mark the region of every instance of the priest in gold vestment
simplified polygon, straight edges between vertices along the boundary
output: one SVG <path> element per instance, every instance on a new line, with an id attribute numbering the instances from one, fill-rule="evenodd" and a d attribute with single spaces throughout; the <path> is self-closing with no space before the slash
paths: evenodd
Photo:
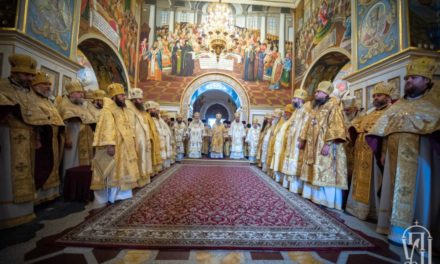
<path id="1" fill-rule="evenodd" d="M 219 112 L 216 115 L 216 119 L 211 131 L 212 131 L 211 147 L 210 154 L 210 158 L 223 158 L 224 138 L 225 133 L 226 129 L 224 125 L 221 120 L 222 116 Z"/>
<path id="2" fill-rule="evenodd" d="M 33 115 L 31 91 L 31 83 L 36 73 L 37 62 L 32 57 L 21 54 L 14 54 L 9 57 L 9 61 L 11 68 L 11 74 L 9 78 L 0 81 L 0 182 L 0 229 L 8 228 L 20 225 L 29 222 L 35 218 L 33 207 L 35 197 L 34 174 L 34 155 L 36 143 L 34 130 L 32 125 Z"/>
<path id="3" fill-rule="evenodd" d="M 281 109 L 275 109 L 272 122 L 272 125 L 265 137 L 263 141 L 263 152 L 262 156 L 263 162 L 262 160 L 263 165 L 262 170 L 268 174 L 268 175 L 274 177 L 273 172 L 270 168 L 270 165 L 272 160 L 274 143 L 275 139 L 275 136 L 278 132 L 284 122 L 283 114 L 283 110 Z"/>
<path id="4" fill-rule="evenodd" d="M 113 203 L 117 200 L 124 200 L 132 197 L 132 189 L 138 186 L 138 182 L 140 178 L 136 149 L 135 134 L 129 119 L 129 114 L 126 108 L 124 87 L 118 83 L 113 83 L 107 87 L 109 98 L 104 98 L 104 106 L 97 124 L 94 137 L 93 146 L 96 147 L 96 154 L 93 160 L 92 168 L 93 172 L 91 186 L 94 191 L 96 203 L 100 204 L 109 202 Z"/>
<path id="5" fill-rule="evenodd" d="M 314 105 L 310 113 L 310 117 L 301 134 L 301 138 L 300 147 L 303 148 L 305 144 L 301 177 L 304 183 L 302 196 L 318 204 L 331 208 L 342 209 L 342 190 L 348 189 L 347 178 L 347 166 L 346 155 L 344 145 L 348 138 L 341 106 L 337 98 L 330 96 L 334 89 L 332 83 L 328 81 L 323 81 L 318 85 L 315 95 Z"/>
<path id="6" fill-rule="evenodd" d="M 185 123 L 183 121 L 183 116 L 179 113 L 176 117 L 176 123 L 174 123 L 173 128 L 174 135 L 176 146 L 176 151 L 175 149 L 176 155 L 176 161 L 179 161 L 183 159 L 185 154 L 185 144 L 184 144 L 186 137 L 187 131 L 187 127 Z"/>
<path id="7" fill-rule="evenodd" d="M 260 133 L 258 141 L 257 155 L 256 156 L 257 166 L 261 168 L 263 163 L 261 159 L 262 151 L 263 140 L 266 133 L 269 128 L 270 130 L 272 119 L 272 114 L 270 113 L 266 113 L 264 118 Z"/>
<path id="8" fill-rule="evenodd" d="M 129 99 L 131 100 L 126 100 L 127 110 L 127 115 L 133 128 L 135 135 L 136 149 L 139 172 L 140 176 L 138 182 L 138 186 L 142 187 L 149 183 L 150 183 L 150 177 L 153 173 L 152 161 L 151 152 L 151 142 L 150 129 L 148 124 L 145 118 L 146 112 L 143 103 L 143 91 L 139 88 L 132 88 L 129 92 Z"/>
<path id="9" fill-rule="evenodd" d="M 62 137 L 61 133 L 64 128 L 64 123 L 55 106 L 49 99 L 51 92 L 51 81 L 48 75 L 43 72 L 37 72 L 36 76 L 32 83 L 31 100 L 33 103 L 33 109 L 32 109 L 35 128 L 37 141 L 35 156 L 35 172 L 34 176 L 35 182 L 35 187 L 37 194 L 35 202 L 36 204 L 54 199 L 60 196 L 59 186 L 60 186 L 59 168 L 61 160 L 61 147 Z"/>
<path id="10" fill-rule="evenodd" d="M 379 203 L 379 191 L 382 184 L 382 166 L 379 159 L 375 158 L 371 149 L 365 139 L 366 135 L 374 125 L 379 117 L 388 109 L 391 103 L 391 88 L 389 84 L 383 83 L 379 83 L 374 86 L 372 94 L 373 98 L 373 103 L 375 110 L 364 116 L 354 120 L 349 130 L 351 139 L 354 143 L 353 160 L 353 171 L 350 192 L 347 200 L 346 211 L 362 220 L 366 220 L 367 217 L 376 219 L 378 213 L 381 214 Z"/>
<path id="11" fill-rule="evenodd" d="M 155 110 L 157 106 L 156 102 L 152 101 L 147 101 L 144 105 L 146 110 L 145 119 L 149 126 L 151 139 L 152 155 L 153 175 L 158 174 L 162 169 L 162 165 L 164 161 L 162 157 L 162 150 L 164 147 L 163 141 L 159 133 L 159 130 L 156 125 L 156 122 L 154 121 L 152 116 L 156 116 L 156 110 Z"/>
<path id="12" fill-rule="evenodd" d="M 308 95 L 304 89 L 296 89 L 292 101 L 295 110 L 292 116 L 292 120 L 287 131 L 285 142 L 284 156 L 281 170 L 284 174 L 288 182 L 288 190 L 295 193 L 302 193 L 303 183 L 300 179 L 302 164 L 302 156 L 303 150 L 299 149 L 298 143 L 301 132 L 304 126 L 307 122 L 310 115 L 311 105 L 310 107 L 310 102 L 306 102 Z"/>
<path id="13" fill-rule="evenodd" d="M 93 141 L 93 134 L 92 125 L 97 122 L 94 115 L 90 112 L 84 99 L 84 90 L 82 85 L 79 80 L 72 80 L 70 83 L 66 84 L 67 96 L 63 96 L 57 104 L 57 108 L 66 125 L 64 150 L 63 159 L 63 176 L 67 169 L 85 165 L 90 165 L 93 157 L 93 149 L 92 145 Z"/>
<path id="14" fill-rule="evenodd" d="M 281 171 L 282 161 L 285 155 L 286 141 L 286 136 L 287 136 L 286 132 L 292 121 L 291 119 L 294 109 L 292 104 L 285 105 L 283 118 L 284 122 L 278 131 L 274 136 L 273 154 L 272 159 L 270 166 L 271 171 L 273 172 L 274 176 L 276 182 L 281 182 L 282 186 L 286 188 L 288 187 L 287 177 L 285 180 L 284 175 Z"/>
<path id="15" fill-rule="evenodd" d="M 160 111 L 159 114 L 159 118 L 158 120 L 161 127 L 161 130 L 164 135 L 165 141 L 165 147 L 166 159 L 164 163 L 164 167 L 167 168 L 171 166 L 171 165 L 175 163 L 175 143 L 173 134 L 172 130 L 168 124 L 169 119 L 169 115 L 167 111 Z M 158 105 L 158 110 L 160 106 Z"/>
<path id="16" fill-rule="evenodd" d="M 440 187 L 440 86 L 433 82 L 433 75 L 438 64 L 434 59 L 422 57 L 412 60 L 407 66 L 407 73 L 405 77 L 404 97 L 387 109 L 369 132 L 367 136 L 368 143 L 376 153 L 385 153 L 383 180 L 381 199 L 390 199 L 391 209 L 389 216 L 389 230 L 385 225 L 382 231 L 389 233 L 388 238 L 395 242 L 400 243 L 404 231 L 415 222 L 429 229 L 433 238 L 433 248 L 440 253 L 440 197 L 439 193 Z M 386 141 L 386 150 L 379 149 L 381 139 Z"/>

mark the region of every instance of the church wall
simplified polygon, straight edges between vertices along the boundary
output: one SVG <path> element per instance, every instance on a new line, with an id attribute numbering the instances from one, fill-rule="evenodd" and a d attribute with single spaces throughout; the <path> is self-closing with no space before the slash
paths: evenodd
<path id="1" fill-rule="evenodd" d="M 119 54 L 122 60 L 121 63 L 125 69 L 120 73 L 129 76 L 126 76 L 129 81 L 128 87 L 134 86 L 137 67 L 138 45 L 138 40 L 140 28 L 140 20 L 141 0 L 106 1 L 100 0 L 91 1 L 82 1 L 81 14 L 81 24 L 79 34 L 79 38 L 86 34 L 97 34 L 107 39 L 112 46 Z"/>
<path id="2" fill-rule="evenodd" d="M 43 1 L 11 1 L 11 3 L 17 5 L 13 23 L 8 23 L 9 28 L 1 28 L 0 31 L 1 77 L 4 78 L 10 75 L 10 68 L 8 60 L 9 55 L 16 53 L 20 53 L 29 55 L 35 58 L 38 64 L 37 69 L 41 70 L 47 73 L 53 82 L 53 96 L 60 95 L 62 91 L 63 84 L 69 81 L 76 76 L 76 72 L 81 68 L 74 60 L 76 56 L 76 44 L 77 40 L 79 7 L 78 2 L 72 0 L 63 2 L 59 5 L 52 5 Z M 54 16 L 55 13 L 60 15 Z"/>
<path id="3" fill-rule="evenodd" d="M 351 25 L 350 8 L 352 0 L 338 0 L 334 1 L 320 0 L 302 0 L 298 5 L 294 13 L 295 38 L 294 47 L 295 54 L 294 67 L 294 79 L 295 81 L 294 88 L 299 88 L 302 80 L 305 76 L 305 74 L 312 65 L 327 49 L 336 47 L 351 51 Z"/>

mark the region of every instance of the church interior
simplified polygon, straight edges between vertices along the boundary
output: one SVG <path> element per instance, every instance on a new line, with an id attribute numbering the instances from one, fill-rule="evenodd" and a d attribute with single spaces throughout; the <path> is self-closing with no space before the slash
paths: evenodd
<path id="1" fill-rule="evenodd" d="M 440 120 L 440 0 L 80 0 L 8 0 L 0 6 L 0 263 L 392 263 L 434 263 L 440 260 Z"/>

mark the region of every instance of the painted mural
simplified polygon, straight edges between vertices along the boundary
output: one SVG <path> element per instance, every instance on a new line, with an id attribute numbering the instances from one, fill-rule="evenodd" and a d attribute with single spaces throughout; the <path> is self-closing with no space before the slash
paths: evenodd
<path id="1" fill-rule="evenodd" d="M 399 43 L 397 1 L 395 0 L 359 0 L 357 3 L 357 22 L 358 26 L 357 31 L 358 36 L 357 57 L 358 68 L 360 69 L 379 61 L 395 53 L 399 50 Z"/>
<path id="2" fill-rule="evenodd" d="M 26 29 L 26 33 L 51 48 L 57 51 L 65 56 L 69 57 L 71 53 L 71 47 L 73 23 L 73 19 L 75 7 L 75 0 L 58 1 L 54 2 L 49 0 L 41 0 L 39 1 L 29 1 L 27 22 Z"/>
<path id="3" fill-rule="evenodd" d="M 119 62 L 120 60 L 109 46 L 103 42 L 95 39 L 89 39 L 82 42 L 78 47 L 80 51 L 84 54 L 92 68 L 95 75 L 100 88 L 101 89 L 106 91 L 108 85 L 114 82 L 123 84 L 126 88 L 128 83 L 125 77 L 123 66 Z M 88 72 L 83 72 L 78 73 L 79 78 L 83 77 L 87 79 L 89 77 L 83 74 L 91 73 L 89 70 Z M 80 56 L 78 60 L 83 59 Z"/>
<path id="4" fill-rule="evenodd" d="M 341 93 L 337 90 L 338 96 L 342 94 L 346 91 L 347 87 L 346 88 L 347 83 L 342 81 L 341 79 L 352 71 L 350 61 L 348 57 L 341 53 L 336 52 L 330 53 L 323 56 L 314 64 L 310 71 L 307 75 L 303 86 L 308 92 L 309 96 L 312 96 L 314 93 L 316 88 L 320 82 L 325 80 L 334 82 L 336 86 Z"/>
<path id="5" fill-rule="evenodd" d="M 440 14 L 440 1 L 409 0 L 410 41 L 410 46 L 421 48 L 433 50 L 440 50 L 440 16 L 437 14 Z"/>
<path id="6" fill-rule="evenodd" d="M 98 81 L 92 65 L 85 55 L 82 51 L 78 49 L 77 52 L 77 61 L 83 68 L 78 71 L 77 74 L 77 78 L 80 80 L 84 87 L 84 89 L 89 89 L 99 87 Z"/>
<path id="7" fill-rule="evenodd" d="M 295 73 L 296 79 L 301 79 L 311 65 L 320 55 L 325 50 L 330 47 L 340 47 L 350 51 L 351 47 L 351 20 L 350 15 L 351 9 L 349 0 L 305 0 L 300 3 L 295 11 L 295 25 L 297 25 L 296 32 L 295 46 L 296 54 Z"/>
<path id="8" fill-rule="evenodd" d="M 135 15 L 139 10 L 139 8 L 136 0 L 96 0 L 96 5 L 95 7 L 101 15 L 105 18 L 107 22 L 119 36 L 119 42 L 118 51 L 121 57 L 129 75 L 130 81 L 134 81 L 136 66 L 136 57 L 137 53 L 136 50 L 138 39 L 138 22 Z"/>
<path id="9" fill-rule="evenodd" d="M 231 4 L 201 2 L 203 7 L 198 23 L 175 21 L 172 31 L 167 24 L 158 26 L 153 30 L 144 22 L 141 27 L 139 81 L 181 80 L 185 77 L 192 77 L 209 72 L 223 72 L 245 82 L 260 85 L 266 89 L 274 90 L 291 89 L 292 57 L 291 53 L 292 43 L 287 40 L 283 44 L 284 54 L 280 53 L 279 36 L 269 33 L 262 39 L 260 29 L 238 26 L 235 19 L 237 10 Z M 148 43 L 148 32 L 155 35 L 153 43 Z M 164 11 L 160 11 L 155 15 L 160 16 Z M 279 18 L 279 13 L 273 16 Z"/>

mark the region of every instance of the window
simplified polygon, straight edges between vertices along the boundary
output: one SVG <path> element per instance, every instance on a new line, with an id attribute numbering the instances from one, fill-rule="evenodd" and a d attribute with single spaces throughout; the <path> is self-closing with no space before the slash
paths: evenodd
<path id="1" fill-rule="evenodd" d="M 278 36 L 279 34 L 278 30 L 279 26 L 278 27 L 279 21 L 280 20 L 276 17 L 268 17 L 267 24 L 267 32 L 270 34 Z"/>
<path id="2" fill-rule="evenodd" d="M 247 18 L 247 28 L 250 29 L 258 29 L 258 17 L 256 16 L 250 16 L 248 17 Z"/>
<path id="3" fill-rule="evenodd" d="M 168 25 L 169 21 L 169 15 L 168 11 L 161 11 L 160 16 L 160 26 Z"/>

